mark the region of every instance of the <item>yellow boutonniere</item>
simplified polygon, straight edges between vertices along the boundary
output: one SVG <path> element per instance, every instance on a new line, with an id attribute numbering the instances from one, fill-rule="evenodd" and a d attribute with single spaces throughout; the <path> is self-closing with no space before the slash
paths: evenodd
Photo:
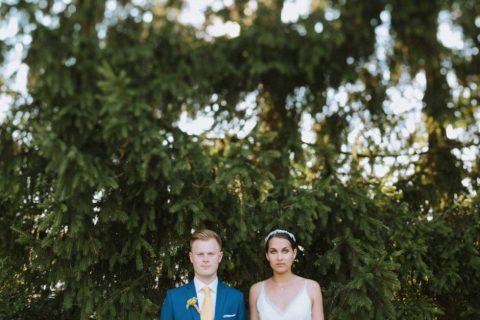
<path id="1" fill-rule="evenodd" d="M 200 311 L 197 305 L 197 298 L 195 297 L 191 297 L 193 298 L 188 299 L 186 303 L 186 307 L 187 309 L 192 306 L 195 308 L 198 313 L 200 313 Z"/>

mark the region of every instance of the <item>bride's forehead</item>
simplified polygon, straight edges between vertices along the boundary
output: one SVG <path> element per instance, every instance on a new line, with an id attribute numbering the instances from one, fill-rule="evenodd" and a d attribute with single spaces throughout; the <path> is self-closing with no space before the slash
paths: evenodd
<path id="1" fill-rule="evenodd" d="M 291 248 L 292 247 L 290 241 L 286 239 L 277 237 L 273 237 L 269 240 L 268 245 L 268 247 L 271 248 L 283 248 L 287 247 Z"/>

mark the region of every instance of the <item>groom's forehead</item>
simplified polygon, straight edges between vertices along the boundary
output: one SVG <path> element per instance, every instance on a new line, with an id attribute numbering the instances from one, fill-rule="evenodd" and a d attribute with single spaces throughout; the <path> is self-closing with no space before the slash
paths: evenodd
<path id="1" fill-rule="evenodd" d="M 197 240 L 193 241 L 191 249 L 192 252 L 216 252 L 221 250 L 219 245 L 215 239 L 209 239 L 207 240 Z"/>

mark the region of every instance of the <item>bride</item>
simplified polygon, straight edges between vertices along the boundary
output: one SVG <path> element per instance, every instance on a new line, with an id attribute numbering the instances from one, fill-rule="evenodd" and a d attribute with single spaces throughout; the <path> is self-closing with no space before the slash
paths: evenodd
<path id="1" fill-rule="evenodd" d="M 268 234 L 265 240 L 266 259 L 269 263 L 273 273 L 272 277 L 260 282 L 254 284 L 250 289 L 249 300 L 250 320 L 324 320 L 322 296 L 320 285 L 316 281 L 300 277 L 292 273 L 292 265 L 296 256 L 297 250 L 297 245 L 295 237 L 292 233 L 280 229 L 276 229 Z"/>

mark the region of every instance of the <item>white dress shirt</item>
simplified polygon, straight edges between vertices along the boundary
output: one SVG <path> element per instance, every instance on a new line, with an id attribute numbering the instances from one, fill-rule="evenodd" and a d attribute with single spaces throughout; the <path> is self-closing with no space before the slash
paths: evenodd
<path id="1" fill-rule="evenodd" d="M 203 287 L 207 286 L 210 288 L 212 299 L 214 313 L 215 311 L 216 301 L 218 282 L 218 277 L 208 285 L 204 283 L 195 277 L 194 279 L 194 283 L 196 291 L 198 303 L 198 305 L 200 309 L 201 310 L 203 303 L 205 294 L 202 290 Z"/>

